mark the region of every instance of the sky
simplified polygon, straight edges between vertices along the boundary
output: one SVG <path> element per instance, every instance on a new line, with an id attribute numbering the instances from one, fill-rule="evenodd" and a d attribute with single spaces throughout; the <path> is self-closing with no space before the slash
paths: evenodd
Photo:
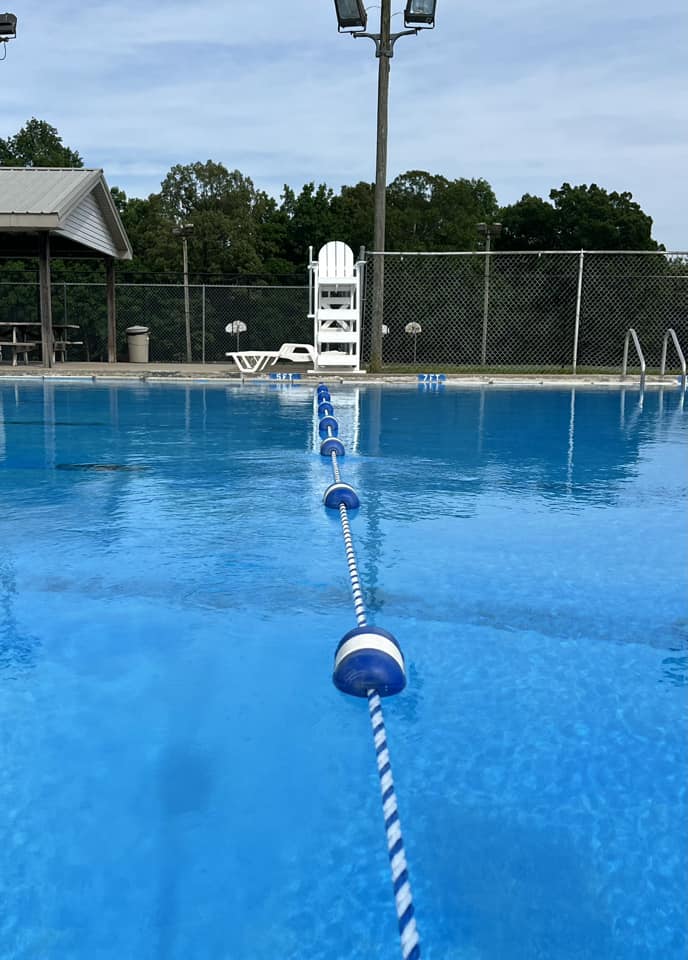
<path id="1" fill-rule="evenodd" d="M 201 0 L 195 3 L 73 2 L 69 0 L 7 0 L 6 7 L 18 16 L 18 34 L 0 67 L 0 137 L 11 136 L 32 116 L 56 126 L 66 145 L 79 151 L 87 167 L 103 167 L 109 184 L 141 197 L 156 191 L 172 164 L 214 159 L 250 177 L 257 187 L 278 198 L 285 182 L 298 191 L 306 182 L 326 183 L 338 192 L 342 185 L 374 180 L 378 65 L 371 40 L 338 34 L 333 0 Z M 653 236 L 669 249 L 688 251 L 688 3 L 684 0 L 574 0 L 438 0 L 436 29 L 398 40 L 391 66 L 387 180 L 413 168 L 452 178 L 486 178 L 503 206 L 528 193 L 544 197 L 563 183 L 595 183 L 609 190 L 628 191 L 654 221 Z M 379 6 L 369 6 L 369 30 L 379 29 Z M 392 11 L 403 11 L 404 0 L 394 0 Z M 403 29 L 402 15 L 392 18 L 395 29 Z"/>

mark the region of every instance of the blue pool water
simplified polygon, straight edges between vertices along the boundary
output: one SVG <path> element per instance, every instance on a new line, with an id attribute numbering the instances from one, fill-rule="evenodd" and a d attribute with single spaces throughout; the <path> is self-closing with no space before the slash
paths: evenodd
<path id="1" fill-rule="evenodd" d="M 367 705 L 338 694 L 330 680 L 334 646 L 355 623 L 339 522 L 319 504 L 332 472 L 317 452 L 310 388 L 63 384 L 0 381 L 0 960 L 349 960 L 400 956 Z M 688 431 L 677 391 L 647 394 L 640 410 L 637 393 L 331 387 L 349 454 L 341 468 L 364 502 L 352 525 L 370 619 L 399 637 L 408 662 L 408 690 L 384 706 L 424 957 L 434 960 L 684 960 L 686 944 L 686 684 L 688 660 L 686 462 Z"/>

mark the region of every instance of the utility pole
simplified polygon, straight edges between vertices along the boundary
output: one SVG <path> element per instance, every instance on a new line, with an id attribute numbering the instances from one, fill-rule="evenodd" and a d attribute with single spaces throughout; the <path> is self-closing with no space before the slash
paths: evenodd
<path id="1" fill-rule="evenodd" d="M 377 254 L 374 263 L 372 303 L 371 352 L 369 365 L 371 372 L 380 372 L 382 368 L 382 327 L 384 315 L 384 261 L 386 222 L 386 196 L 388 113 L 390 62 L 393 49 L 390 43 L 391 0 L 382 0 L 379 42 L 377 55 L 379 61 L 378 78 L 377 125 L 376 171 L 374 199 L 374 249 Z"/>
<path id="2" fill-rule="evenodd" d="M 186 348 L 187 360 L 188 364 L 192 362 L 192 351 L 190 317 L 189 285 L 188 262 L 188 254 L 187 239 L 193 230 L 193 224 L 187 223 L 174 228 L 173 232 L 175 236 L 181 236 L 182 240 L 183 264 L 184 313 L 185 319 Z"/>
<path id="3" fill-rule="evenodd" d="M 380 25 L 379 33 L 366 33 L 367 13 L 362 0 L 335 0 L 339 31 L 349 32 L 354 38 L 365 37 L 373 40 L 379 62 L 378 75 L 376 168 L 374 200 L 374 264 L 372 302 L 371 353 L 369 368 L 371 372 L 380 372 L 382 368 L 382 355 L 384 304 L 384 260 L 385 242 L 388 110 L 390 64 L 396 41 L 400 36 L 417 35 L 420 29 L 434 29 L 436 0 L 407 0 L 404 12 L 404 24 L 407 30 L 391 33 L 391 0 L 381 0 Z"/>

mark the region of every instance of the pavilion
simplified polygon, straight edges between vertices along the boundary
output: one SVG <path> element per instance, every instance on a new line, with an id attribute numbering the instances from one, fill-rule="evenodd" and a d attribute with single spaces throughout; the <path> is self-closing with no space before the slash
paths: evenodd
<path id="1" fill-rule="evenodd" d="M 51 300 L 51 261 L 55 259 L 102 259 L 106 267 L 108 362 L 116 362 L 116 327 L 115 260 L 132 260 L 132 248 L 104 177 L 102 170 L 76 168 L 0 167 L 0 258 L 37 258 L 39 268 L 41 341 L 44 366 L 52 367 L 54 341 Z"/>

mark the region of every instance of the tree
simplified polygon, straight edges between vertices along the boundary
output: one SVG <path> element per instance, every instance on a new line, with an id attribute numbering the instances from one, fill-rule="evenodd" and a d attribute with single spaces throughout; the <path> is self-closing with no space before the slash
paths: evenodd
<path id="1" fill-rule="evenodd" d="M 332 210 L 333 192 L 326 184 L 320 184 L 316 187 L 315 182 L 308 182 L 297 196 L 288 185 L 284 186 L 280 211 L 285 220 L 285 237 L 284 256 L 295 266 L 306 266 L 309 246 L 313 246 L 315 254 L 326 241 L 340 238 L 335 236 L 335 222 Z"/>
<path id="2" fill-rule="evenodd" d="M 498 245 L 501 250 L 526 250 L 531 249 L 542 250 L 555 249 L 558 245 L 557 226 L 556 221 L 557 217 L 555 209 L 551 204 L 539 197 L 526 194 L 517 202 L 501 209 L 500 214 L 503 230 Z"/>
<path id="3" fill-rule="evenodd" d="M 388 250 L 425 251 L 433 250 L 442 251 L 470 249 L 475 246 L 477 222 L 494 219 L 497 211 L 497 201 L 491 186 L 485 180 L 460 178 L 451 181 L 444 177 L 417 170 L 406 172 L 395 179 L 387 188 L 387 229 L 386 246 Z"/>
<path id="4" fill-rule="evenodd" d="M 329 239 L 340 239 L 347 243 L 357 255 L 360 245 L 372 249 L 374 232 L 374 184 L 362 181 L 353 186 L 342 186 L 340 193 L 332 198 L 331 207 L 333 218 L 333 234 Z"/>
<path id="5" fill-rule="evenodd" d="M 159 194 L 151 194 L 147 199 L 135 198 L 126 198 L 126 194 L 117 188 L 112 188 L 112 195 L 135 253 L 134 260 L 124 268 L 129 276 L 141 277 L 170 275 L 169 279 L 179 279 L 181 272 L 181 257 L 180 244 L 172 232 L 170 221 L 165 211 Z"/>
<path id="6" fill-rule="evenodd" d="M 32 118 L 17 134 L 6 139 L 0 138 L 0 165 L 9 166 L 54 167 L 83 167 L 83 161 L 79 153 L 64 145 L 57 129 L 45 121 Z"/>
<path id="7" fill-rule="evenodd" d="M 608 192 L 595 184 L 574 186 L 564 183 L 560 189 L 549 192 L 557 213 L 557 229 L 559 248 L 566 249 L 655 250 L 658 246 L 651 236 L 652 218 L 645 214 L 629 192 Z"/>
<path id="8" fill-rule="evenodd" d="M 574 186 L 566 182 L 558 189 L 551 189 L 549 196 L 552 203 L 526 193 L 517 203 L 502 208 L 501 215 L 504 230 L 499 246 L 503 249 L 558 249 L 657 250 L 658 246 L 651 236 L 652 220 L 633 199 L 630 192 L 609 192 L 595 184 Z"/>
<path id="9" fill-rule="evenodd" d="M 252 181 L 237 170 L 230 171 L 222 164 L 209 160 L 204 162 L 173 166 L 162 183 L 160 196 L 162 213 L 167 217 L 170 234 L 175 223 L 190 222 L 194 228 L 193 239 L 188 243 L 191 270 L 205 274 L 261 273 L 263 264 L 259 249 L 262 240 L 266 238 L 261 228 L 275 204 L 266 194 L 256 190 Z"/>

